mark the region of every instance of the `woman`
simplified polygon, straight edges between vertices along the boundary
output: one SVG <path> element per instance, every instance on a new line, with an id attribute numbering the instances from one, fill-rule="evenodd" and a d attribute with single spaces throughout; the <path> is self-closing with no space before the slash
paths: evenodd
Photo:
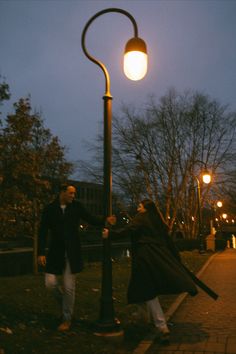
<path id="1" fill-rule="evenodd" d="M 130 235 L 132 243 L 132 247 L 131 251 L 132 257 L 132 262 L 131 275 L 128 288 L 127 297 L 129 304 L 138 304 L 146 302 L 148 310 L 157 330 L 161 335 L 163 340 L 168 340 L 169 331 L 164 314 L 159 302 L 158 295 L 171 294 L 175 294 L 187 292 L 193 296 L 197 294 L 197 289 L 194 283 L 182 266 L 179 254 L 174 244 L 169 236 L 167 227 L 160 218 L 155 205 L 152 201 L 147 199 L 142 201 L 137 208 L 138 213 L 130 223 L 122 229 L 110 231 L 104 228 L 103 235 L 104 239 L 109 236 L 114 237 L 117 235 Z"/>

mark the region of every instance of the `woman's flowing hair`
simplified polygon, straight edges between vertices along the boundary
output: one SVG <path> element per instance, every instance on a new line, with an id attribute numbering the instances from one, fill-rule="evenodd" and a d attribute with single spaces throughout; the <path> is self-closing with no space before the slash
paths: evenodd
<path id="1" fill-rule="evenodd" d="M 155 204 L 152 200 L 148 199 L 145 199 L 141 201 L 141 203 L 147 211 L 149 218 L 152 224 L 155 228 L 161 229 L 164 231 L 162 232 L 167 232 L 167 227 L 162 220 L 158 212 Z"/>
<path id="2" fill-rule="evenodd" d="M 148 212 L 150 215 L 157 216 L 159 215 L 155 204 L 152 200 L 148 199 L 145 199 L 141 201 L 141 203 Z"/>
<path id="3" fill-rule="evenodd" d="M 158 212 L 155 204 L 152 200 L 146 199 L 140 202 L 142 203 L 142 204 L 147 211 L 149 218 L 151 222 L 152 226 L 158 230 L 158 236 L 163 239 L 164 239 L 166 245 L 176 259 L 181 262 L 181 260 L 178 249 L 172 240 L 169 236 L 168 229 L 167 225 L 163 222 Z"/>

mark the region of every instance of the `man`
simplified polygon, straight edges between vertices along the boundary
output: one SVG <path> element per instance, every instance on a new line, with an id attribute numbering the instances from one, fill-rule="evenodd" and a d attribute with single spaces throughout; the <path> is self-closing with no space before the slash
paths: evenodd
<path id="1" fill-rule="evenodd" d="M 83 207 L 81 203 L 75 200 L 76 192 L 76 188 L 71 185 L 62 185 L 60 189 L 59 196 L 51 203 L 44 208 L 39 229 L 38 238 L 38 264 L 45 267 L 45 286 L 50 289 L 62 307 L 62 321 L 57 330 L 64 332 L 70 330 L 75 300 L 75 295 L 76 273 L 81 272 L 83 268 L 81 249 L 81 244 L 78 232 L 80 224 L 80 220 L 82 219 L 93 225 L 104 226 L 105 219 L 93 216 Z M 115 219 L 112 216 L 107 218 L 107 222 L 113 224 Z M 62 287 L 59 286 L 58 279 L 58 275 L 62 275 Z"/>

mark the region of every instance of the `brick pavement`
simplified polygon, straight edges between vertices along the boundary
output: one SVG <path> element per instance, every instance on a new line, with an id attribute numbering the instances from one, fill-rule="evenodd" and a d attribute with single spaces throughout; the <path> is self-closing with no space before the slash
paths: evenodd
<path id="1" fill-rule="evenodd" d="M 236 249 L 227 249 L 222 252 L 216 254 L 212 257 L 200 276 L 203 281 L 219 294 L 219 298 L 216 301 L 212 299 L 204 292 L 200 289 L 198 295 L 194 297 L 188 296 L 182 296 L 182 303 L 174 304 L 173 310 L 168 316 L 171 330 L 170 343 L 167 345 L 160 345 L 153 335 L 141 342 L 134 352 L 134 354 L 229 354 L 236 354 Z"/>

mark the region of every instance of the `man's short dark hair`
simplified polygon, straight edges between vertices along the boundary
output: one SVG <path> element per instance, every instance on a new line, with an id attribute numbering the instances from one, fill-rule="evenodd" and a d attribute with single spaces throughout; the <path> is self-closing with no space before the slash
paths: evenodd
<path id="1" fill-rule="evenodd" d="M 69 183 L 62 183 L 59 187 L 59 192 L 66 191 L 69 186 L 74 187 L 76 190 L 76 188 L 73 184 Z"/>

